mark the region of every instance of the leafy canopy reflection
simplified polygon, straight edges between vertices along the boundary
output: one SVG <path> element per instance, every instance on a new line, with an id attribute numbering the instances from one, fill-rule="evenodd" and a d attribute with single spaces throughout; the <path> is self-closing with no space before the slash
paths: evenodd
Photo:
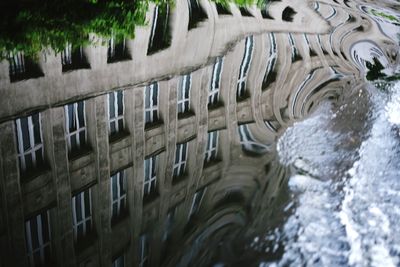
<path id="1" fill-rule="evenodd" d="M 63 50 L 68 42 L 75 47 L 86 44 L 92 41 L 88 37 L 90 33 L 94 33 L 100 37 L 120 36 L 133 38 L 135 26 L 145 24 L 145 16 L 148 8 L 149 0 L 132 1 L 124 0 L 44 0 L 39 2 L 35 1 L 25 1 L 21 3 L 14 2 L 0 8 L 0 50 L 5 51 L 24 51 L 25 55 L 29 55 L 33 56 L 44 48 L 49 47 L 53 48 L 57 52 Z M 3 52 L 1 57 L 5 57 L 5 52 Z M 163 0 L 156 0 L 154 2 L 165 1 Z"/>
<path id="2" fill-rule="evenodd" d="M 12 3 L 0 3 L 0 52 L 0 59 L 5 58 L 9 52 L 24 51 L 24 55 L 33 57 L 44 48 L 51 48 L 57 52 L 62 51 L 69 42 L 74 48 L 96 42 L 90 39 L 88 34 L 93 33 L 98 37 L 106 39 L 112 36 L 117 39 L 134 37 L 135 26 L 141 26 L 146 24 L 146 14 L 150 2 L 160 5 L 168 3 L 173 6 L 173 0 L 43 0 L 39 1 L 31 0 L 16 0 Z M 232 2 L 239 6 L 248 6 L 254 4 L 262 7 L 271 0 L 212 0 L 225 6 Z"/>

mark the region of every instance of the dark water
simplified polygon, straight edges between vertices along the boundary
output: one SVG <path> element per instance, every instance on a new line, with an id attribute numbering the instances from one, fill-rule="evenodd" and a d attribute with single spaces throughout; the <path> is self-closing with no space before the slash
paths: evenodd
<path id="1" fill-rule="evenodd" d="M 399 1 L 274 1 L 248 7 L 226 6 L 205 1 L 180 1 L 136 7 L 136 16 L 130 18 L 129 5 L 110 8 L 102 2 L 47 4 L 42 8 L 27 1 L 16 5 L 4 5 L 0 46 L 4 48 L 0 65 L 0 266 L 357 266 L 400 266 L 400 84 L 399 80 L 400 6 Z M 87 9 L 87 20 L 80 8 L 73 17 L 68 4 Z"/>

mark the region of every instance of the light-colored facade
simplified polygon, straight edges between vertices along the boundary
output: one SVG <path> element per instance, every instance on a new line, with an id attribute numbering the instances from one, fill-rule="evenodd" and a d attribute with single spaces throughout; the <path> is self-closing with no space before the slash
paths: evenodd
<path id="1" fill-rule="evenodd" d="M 285 169 L 277 165 L 274 144 L 279 134 L 295 120 L 301 118 L 326 98 L 336 98 L 360 80 L 361 71 L 348 62 L 351 44 L 379 33 L 374 25 L 356 14 L 350 14 L 356 19 L 348 25 L 349 9 L 337 6 L 334 30 L 326 35 L 327 23 L 321 17 L 332 16 L 323 1 L 316 8 L 321 16 L 306 2 L 297 8 L 299 17 L 306 19 L 294 25 L 275 19 L 264 22 L 260 11 L 254 8 L 248 10 L 255 17 L 242 17 L 238 9 L 232 6 L 232 15 L 217 15 L 214 4 L 200 2 L 209 18 L 187 31 L 188 12 L 183 1 L 176 1 L 176 11 L 182 10 L 183 16 L 172 15 L 172 39 L 170 48 L 146 56 L 151 26 L 138 29 L 135 40 L 125 41 L 132 59 L 107 64 L 107 46 L 84 48 L 91 68 L 62 73 L 61 55 L 43 54 L 40 63 L 44 76 L 10 83 L 7 60 L 0 65 L 1 100 L 0 151 L 0 230 L 1 266 L 27 266 L 36 260 L 59 266 L 122 266 L 170 266 L 203 265 L 213 257 L 219 240 L 228 232 L 244 236 L 262 225 L 271 215 L 269 209 L 285 180 Z M 271 7 L 270 15 L 278 18 L 288 1 L 281 1 Z M 319 25 L 304 35 L 302 26 L 311 24 Z M 268 30 L 293 30 L 293 33 L 262 33 Z M 245 85 L 238 96 L 238 86 L 244 79 Z M 262 211 L 263 215 L 250 222 L 250 218 Z M 188 98 L 179 91 L 189 90 Z M 361 25 L 366 28 L 361 32 L 356 29 Z"/>
<path id="2" fill-rule="evenodd" d="M 329 29 L 328 24 L 305 3 L 295 8 L 297 12 L 294 24 L 280 20 L 284 7 L 292 4 L 286 0 L 271 5 L 270 9 L 272 13 L 276 14 L 276 19 L 264 19 L 261 15 L 261 11 L 254 6 L 248 9 L 253 16 L 249 17 L 241 15 L 238 8 L 234 5 L 230 6 L 231 15 L 218 15 L 215 3 L 201 0 L 200 4 L 208 18 L 200 22 L 195 27 L 188 30 L 189 15 L 188 2 L 181 0 L 176 2 L 169 12 L 168 20 L 169 32 L 171 39 L 170 43 L 155 53 L 148 54 L 150 44 L 152 37 L 154 23 L 161 22 L 154 20 L 155 12 L 155 6 L 151 5 L 147 17 L 148 26 L 136 28 L 134 40 L 124 40 L 124 49 L 121 53 L 127 53 L 129 57 L 121 57 L 116 61 L 108 61 L 110 49 L 117 46 L 111 44 L 110 40 L 102 40 L 93 35 L 89 37 L 95 41 L 96 45 L 80 48 L 85 58 L 76 66 L 79 70 L 69 69 L 63 71 L 64 53 L 57 54 L 49 49 L 44 51 L 38 55 L 37 67 L 41 73 L 41 77 L 12 81 L 10 75 L 11 61 L 5 60 L 0 63 L 0 92 L 2 96 L 0 100 L 0 120 L 18 117 L 22 114 L 33 110 L 57 106 L 82 98 L 92 97 L 115 89 L 144 84 L 152 80 L 169 78 L 180 73 L 187 73 L 192 70 L 213 62 L 215 57 L 225 54 L 233 44 L 245 36 L 251 34 L 258 34 L 269 31 L 282 31 L 327 33 Z M 309 32 L 308 25 L 319 25 Z"/>

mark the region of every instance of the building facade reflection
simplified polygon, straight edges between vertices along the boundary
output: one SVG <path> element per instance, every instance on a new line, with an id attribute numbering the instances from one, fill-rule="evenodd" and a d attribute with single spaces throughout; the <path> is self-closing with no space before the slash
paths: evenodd
<path id="1" fill-rule="evenodd" d="M 221 242 L 244 241 L 272 218 L 272 206 L 284 186 L 287 171 L 276 160 L 275 141 L 281 132 L 294 121 L 303 117 L 322 101 L 336 99 L 360 80 L 362 69 L 349 62 L 351 45 L 370 36 L 379 35 L 379 29 L 366 18 L 345 8 L 320 2 L 315 5 L 316 12 L 306 5 L 287 9 L 288 1 L 281 1 L 270 5 L 269 11 L 253 9 L 244 10 L 231 6 L 231 15 L 225 14 L 213 4 L 194 1 L 177 1 L 175 11 L 170 11 L 170 6 L 154 7 L 147 13 L 152 25 L 137 30 L 137 39 L 118 42 L 112 38 L 103 46 L 79 48 L 75 52 L 69 45 L 62 54 L 44 53 L 40 56 L 41 75 L 26 75 L 28 64 L 22 54 L 14 55 L 1 63 L 2 108 L 0 117 L 1 171 L 0 201 L 1 207 L 0 225 L 1 263 L 5 266 L 205 266 L 221 254 L 230 254 L 219 247 Z M 227 27 L 231 23 L 240 23 L 252 34 L 245 34 L 241 28 Z M 306 18 L 307 23 L 289 24 Z M 328 25 L 330 21 L 333 30 L 327 35 Z M 300 28 L 316 24 L 312 30 Z M 273 18 L 279 13 L 283 19 Z"/>

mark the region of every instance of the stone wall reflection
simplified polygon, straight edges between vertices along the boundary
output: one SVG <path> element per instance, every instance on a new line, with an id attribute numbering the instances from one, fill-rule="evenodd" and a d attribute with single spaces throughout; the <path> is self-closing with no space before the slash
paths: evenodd
<path id="1" fill-rule="evenodd" d="M 1 62 L 1 122 L 0 126 L 1 168 L 0 201 L 1 207 L 0 225 L 1 263 L 5 266 L 147 266 L 203 266 L 222 255 L 234 253 L 221 248 L 220 243 L 245 241 L 274 218 L 273 207 L 284 187 L 287 170 L 276 161 L 275 140 L 290 124 L 306 115 L 325 99 L 335 100 L 361 80 L 363 66 L 351 63 L 351 48 L 356 43 L 379 35 L 383 45 L 385 41 L 376 25 L 367 18 L 342 6 L 317 3 L 314 12 L 306 5 L 295 8 L 297 15 L 285 8 L 286 0 L 271 6 L 267 19 L 275 22 L 269 26 L 259 24 L 266 12 L 254 9 L 248 11 L 254 18 L 240 18 L 245 11 L 232 7 L 232 15 L 218 16 L 214 5 L 200 2 L 208 15 L 208 19 L 190 23 L 190 30 L 173 30 L 171 48 L 159 49 L 147 57 L 151 26 L 139 30 L 136 40 L 124 40 L 124 44 L 115 44 L 109 39 L 108 46 L 88 47 L 58 55 L 44 53 L 41 58 L 41 75 L 18 78 L 22 55 L 13 55 L 12 60 Z M 287 10 L 296 22 L 298 17 L 309 15 L 306 25 L 299 23 L 295 26 L 272 17 L 283 13 L 277 10 Z M 182 1 L 177 1 L 176 12 L 183 9 L 183 20 L 190 20 Z M 247 34 L 239 28 L 227 26 L 237 21 L 255 35 Z M 326 21 L 333 27 L 329 34 L 323 33 L 328 29 Z M 214 39 L 205 37 L 207 32 L 213 32 Z M 311 29 L 303 28 L 314 23 L 319 25 Z M 179 27 L 180 19 L 172 15 L 178 21 L 172 28 Z M 212 19 L 217 20 L 217 26 L 207 22 Z M 234 42 L 244 34 L 246 38 Z"/>

